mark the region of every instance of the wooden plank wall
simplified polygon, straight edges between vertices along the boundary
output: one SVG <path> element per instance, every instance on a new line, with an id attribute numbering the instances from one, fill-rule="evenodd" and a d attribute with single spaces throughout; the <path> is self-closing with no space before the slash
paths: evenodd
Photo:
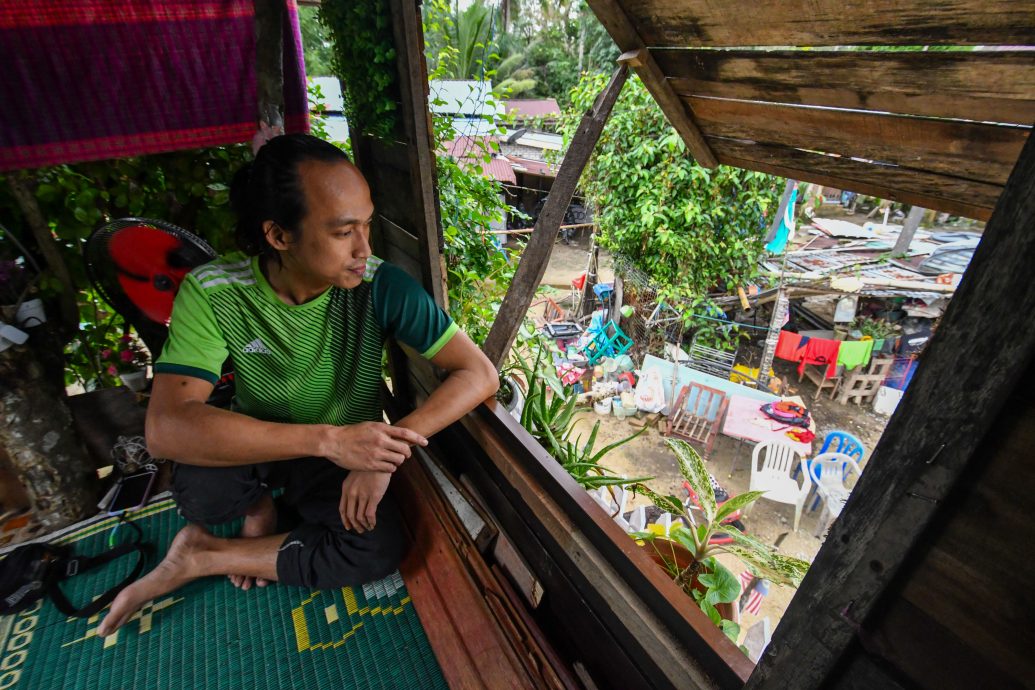
<path id="1" fill-rule="evenodd" d="M 630 688 L 741 688 L 753 666 L 685 596 L 557 464 L 506 412 L 494 404 L 484 405 L 432 439 L 430 449 L 456 477 L 465 474 L 485 500 L 493 516 L 543 586 L 544 594 L 534 617 L 568 661 L 584 666 L 600 690 L 626 690 Z M 426 363 L 416 357 L 411 364 L 418 400 L 436 385 L 434 374 Z"/>
<path id="2" fill-rule="evenodd" d="M 925 547 L 916 552 L 853 647 L 833 682 L 839 687 L 849 687 L 850 675 L 860 662 L 883 670 L 889 681 L 931 689 L 1029 687 L 1035 676 L 1035 590 L 1032 586 L 1031 564 L 1035 561 L 1035 522 L 1032 518 L 1030 497 L 1035 496 L 1035 463 L 1031 462 L 1035 439 L 1035 399 L 1029 394 L 1035 384 L 1035 366 L 1018 378 L 1018 387 L 982 444 L 980 456 L 961 481 L 957 493 L 947 502 L 953 508 L 935 521 L 935 532 Z"/>
<path id="3" fill-rule="evenodd" d="M 827 0 L 759 4 L 745 0 L 716 3 L 699 0 L 588 0 L 623 52 L 647 49 L 649 69 L 639 75 L 702 165 L 726 164 L 884 197 L 987 221 L 1009 173 L 1035 121 L 1035 52 L 1016 48 L 1035 45 L 1035 13 L 1025 0 L 996 0 L 978 5 L 961 0 L 848 4 Z M 896 47 L 896 51 L 859 50 L 876 46 Z M 955 47 L 949 51 L 920 49 L 924 46 Z"/>
<path id="4" fill-rule="evenodd" d="M 400 92 L 399 110 L 400 128 L 395 141 L 388 142 L 353 134 L 353 147 L 355 160 L 370 184 L 377 220 L 373 241 L 376 255 L 400 266 L 418 280 L 440 305 L 446 305 L 445 271 L 442 256 L 443 242 L 440 223 L 430 118 L 427 103 L 428 82 L 419 3 L 390 0 L 395 41 Z"/>

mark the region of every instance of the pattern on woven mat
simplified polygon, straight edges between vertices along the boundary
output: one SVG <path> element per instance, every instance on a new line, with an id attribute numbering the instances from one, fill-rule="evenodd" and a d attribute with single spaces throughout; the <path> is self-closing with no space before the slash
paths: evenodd
<path id="1" fill-rule="evenodd" d="M 49 601 L 14 616 L 0 617 L 0 690 L 17 689 L 214 689 L 286 690 L 300 688 L 443 688 L 447 686 L 398 572 L 383 580 L 360 587 L 318 591 L 280 585 L 241 592 L 222 577 L 199 580 L 147 604 L 114 636 L 98 638 L 95 630 L 103 614 L 89 619 L 69 619 L 58 612 Z M 163 554 L 183 522 L 169 499 L 143 509 L 133 519 Z M 96 573 L 81 574 L 64 585 L 66 593 L 76 606 L 122 579 L 131 569 L 133 557 L 126 557 Z M 74 543 L 77 553 L 92 554 L 105 550 L 114 519 L 91 522 L 59 538 L 62 543 Z"/>

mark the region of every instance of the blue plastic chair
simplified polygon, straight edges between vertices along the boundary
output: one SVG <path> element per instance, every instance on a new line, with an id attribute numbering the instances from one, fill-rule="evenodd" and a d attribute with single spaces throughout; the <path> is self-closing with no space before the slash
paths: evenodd
<path id="1" fill-rule="evenodd" d="M 859 439 L 850 433 L 839 430 L 827 432 L 822 446 L 817 456 L 829 452 L 839 452 L 849 456 L 858 463 L 862 461 L 865 451 L 865 447 Z M 819 505 L 819 496 L 817 495 L 809 511 L 814 511 Z M 803 463 L 806 471 L 810 471 L 811 463 L 810 459 L 805 459 Z M 821 468 L 816 467 L 816 477 L 820 476 Z M 848 471 L 846 462 L 842 466 L 842 472 Z"/>

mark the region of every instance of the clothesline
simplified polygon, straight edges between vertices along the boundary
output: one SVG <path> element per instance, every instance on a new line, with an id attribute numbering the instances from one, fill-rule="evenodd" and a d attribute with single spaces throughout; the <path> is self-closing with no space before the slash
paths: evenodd
<path id="1" fill-rule="evenodd" d="M 703 315 L 696 314 L 690 316 L 693 318 L 697 318 L 717 322 L 729 326 L 741 328 L 745 328 L 766 331 L 770 330 L 768 326 L 758 326 L 750 324 L 747 324 L 720 319 Z"/>

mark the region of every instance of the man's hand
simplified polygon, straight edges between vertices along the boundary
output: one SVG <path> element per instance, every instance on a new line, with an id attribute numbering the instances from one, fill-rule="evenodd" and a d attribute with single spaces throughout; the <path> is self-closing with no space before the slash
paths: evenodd
<path id="1" fill-rule="evenodd" d="M 363 422 L 365 423 L 330 428 L 321 455 L 343 468 L 351 471 L 391 473 L 405 460 L 411 455 L 411 445 L 427 446 L 427 440 L 419 434 L 411 430 L 378 422 Z"/>
<path id="2" fill-rule="evenodd" d="M 387 489 L 391 475 L 383 472 L 352 471 L 343 482 L 339 510 L 345 528 L 360 533 L 374 529 L 376 525 L 376 510 Z"/>

